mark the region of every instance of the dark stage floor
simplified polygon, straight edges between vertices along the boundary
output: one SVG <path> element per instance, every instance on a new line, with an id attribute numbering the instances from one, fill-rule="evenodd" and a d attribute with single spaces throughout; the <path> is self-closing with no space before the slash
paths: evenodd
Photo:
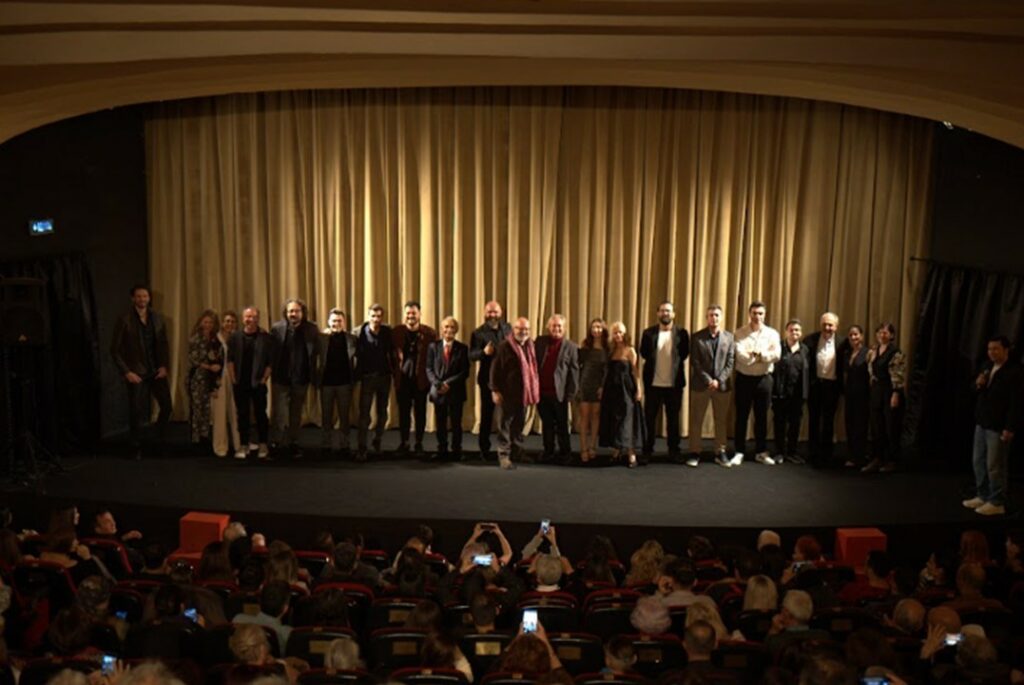
<path id="1" fill-rule="evenodd" d="M 125 459 L 114 445 L 99 455 L 64 459 L 68 472 L 49 474 L 41 484 L 47 496 L 138 505 L 352 518 L 535 521 L 543 517 L 564 523 L 707 528 L 740 528 L 951 523 L 962 524 L 981 518 L 959 505 L 972 484 L 967 474 L 914 471 L 877 476 L 847 471 L 822 471 L 791 464 L 770 467 L 751 462 L 729 470 L 707 462 L 696 469 L 660 462 L 632 470 L 623 466 L 577 467 L 526 464 L 509 473 L 475 459 L 464 463 L 426 463 L 386 452 L 398 441 L 395 432 L 386 434 L 384 457 L 363 464 L 334 460 L 308 449 L 300 462 L 280 457 L 268 463 L 189 455 L 183 442 L 172 446 L 172 454 L 135 461 Z M 302 442 L 315 445 L 317 434 L 308 428 Z M 526 447 L 539 451 L 539 438 L 531 437 Z"/>

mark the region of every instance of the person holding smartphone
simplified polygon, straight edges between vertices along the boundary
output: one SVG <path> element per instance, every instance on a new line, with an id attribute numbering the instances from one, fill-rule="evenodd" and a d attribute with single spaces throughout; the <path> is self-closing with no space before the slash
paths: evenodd
<path id="1" fill-rule="evenodd" d="M 527 673 L 542 676 L 563 667 L 555 651 L 548 640 L 544 627 L 536 618 L 536 612 L 524 611 L 524 620 L 521 624 L 517 636 L 508 647 L 500 663 L 500 671 Z"/>

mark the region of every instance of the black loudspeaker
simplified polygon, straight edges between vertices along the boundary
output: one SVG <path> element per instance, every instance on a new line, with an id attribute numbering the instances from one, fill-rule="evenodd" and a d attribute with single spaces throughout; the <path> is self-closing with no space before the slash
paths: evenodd
<path id="1" fill-rule="evenodd" d="M 1 278 L 0 283 L 0 346 L 43 346 L 49 343 L 48 307 L 46 300 L 46 284 L 44 280 L 32 278 Z"/>

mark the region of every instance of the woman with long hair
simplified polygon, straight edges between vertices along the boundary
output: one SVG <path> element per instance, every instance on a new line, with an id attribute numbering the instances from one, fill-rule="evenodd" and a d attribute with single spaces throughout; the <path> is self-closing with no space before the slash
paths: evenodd
<path id="1" fill-rule="evenodd" d="M 883 322 L 875 331 L 877 344 L 868 352 L 867 361 L 870 377 L 870 418 L 872 438 L 872 459 L 861 472 L 891 472 L 895 470 L 899 456 L 905 403 L 905 357 L 896 344 L 896 328 L 891 322 Z"/>
<path id="2" fill-rule="evenodd" d="M 233 451 L 247 448 L 239 444 L 238 417 L 236 406 L 232 393 L 232 385 L 228 375 L 228 366 L 224 362 L 218 375 L 219 381 L 218 386 L 211 394 L 211 411 L 213 451 L 217 457 L 225 457 Z M 217 339 L 220 345 L 222 359 L 226 361 L 229 341 L 238 328 L 238 314 L 231 309 L 222 313 Z"/>
<path id="3" fill-rule="evenodd" d="M 190 423 L 192 444 L 198 444 L 211 439 L 211 395 L 219 386 L 224 360 L 221 344 L 217 337 L 219 326 L 218 316 L 213 310 L 207 309 L 200 316 L 191 330 L 188 349 L 189 370 L 187 378 L 187 385 L 190 402 Z"/>
<path id="4" fill-rule="evenodd" d="M 870 408 L 870 376 L 867 364 L 868 349 L 865 343 L 863 327 L 854 325 L 849 328 L 846 340 L 841 347 L 839 362 L 843 368 L 844 417 L 847 440 L 847 460 L 845 464 L 846 468 L 858 468 L 863 465 L 867 454 Z"/>
<path id="5" fill-rule="evenodd" d="M 586 463 L 594 459 L 597 445 L 601 396 L 608 359 L 608 329 L 603 319 L 595 318 L 590 322 L 586 339 L 581 342 L 579 353 L 580 372 L 579 405 L 580 414 L 579 419 L 580 457 L 582 462 Z"/>
<path id="6" fill-rule="evenodd" d="M 632 346 L 625 324 L 618 320 L 609 327 L 610 341 L 609 359 L 601 396 L 599 442 L 601 446 L 613 448 L 612 461 L 618 460 L 625 452 L 628 468 L 637 467 L 636 450 L 643 448 L 645 433 L 645 424 L 641 405 L 642 397 L 637 352 Z"/>

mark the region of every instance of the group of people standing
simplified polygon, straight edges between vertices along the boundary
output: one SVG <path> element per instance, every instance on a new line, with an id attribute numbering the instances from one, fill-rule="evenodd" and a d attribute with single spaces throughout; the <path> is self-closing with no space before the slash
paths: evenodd
<path id="1" fill-rule="evenodd" d="M 695 468 L 701 462 L 702 427 L 710 405 L 714 425 L 713 462 L 729 469 L 741 465 L 748 453 L 748 421 L 753 413 L 753 458 L 760 464 L 803 463 L 796 446 L 805 404 L 808 408 L 810 457 L 814 466 L 834 466 L 834 423 L 841 397 L 844 401 L 849 467 L 885 472 L 896 468 L 905 402 L 905 364 L 891 322 L 876 327 L 875 344 L 869 348 L 863 328 L 854 325 L 841 337 L 838 317 L 829 311 L 820 317 L 820 329 L 804 338 L 800 320 L 788 321 L 783 336 L 765 322 L 766 306 L 757 300 L 748 307 L 748 323 L 732 332 L 723 329 L 724 311 L 718 304 L 706 308 L 706 327 L 692 335 L 675 323 L 675 307 L 667 300 L 658 306 L 656 323 L 642 332 L 636 349 L 624 323 L 592 319 L 580 345 L 567 338 L 565 317 L 553 314 L 536 340 L 525 316 L 506 323 L 499 302 L 486 303 L 483 323 L 471 333 L 468 346 L 456 339 L 460 324 L 451 316 L 442 320 L 439 332 L 422 322 L 419 302 L 409 301 L 403 307 L 403 322 L 393 327 L 384 323 L 384 307 L 371 305 L 365 322 L 350 330 L 345 312 L 331 308 L 325 330 L 310 321 L 304 301 L 290 298 L 283 307 L 282 318 L 266 330 L 260 327 L 261 311 L 250 305 L 242 313 L 202 311 L 189 336 L 187 381 L 192 442 L 210 442 L 217 456 L 269 458 L 272 445 L 296 459 L 303 455 L 297 443 L 303 408 L 311 385 L 319 391 L 324 449 L 349 452 L 349 417 L 354 385 L 360 383 L 356 459 L 380 452 L 392 386 L 399 406 L 399 452 L 423 454 L 427 402 L 434 404 L 437 426 L 435 460 L 462 456 L 462 420 L 472 362 L 476 362 L 480 401 L 479 450 L 485 459 L 491 455 L 491 435 L 496 424 L 498 464 L 513 469 L 523 454 L 522 432 L 527 408 L 535 405 L 542 421 L 543 461 L 568 462 L 574 458 L 570 444 L 569 404 L 578 400 L 579 461 L 595 461 L 599 446 L 611 449 L 610 457 L 632 467 L 646 462 L 654 450 L 657 422 L 664 412 L 669 458 Z M 131 435 L 138 454 L 140 425 L 154 397 L 161 408 L 157 424 L 162 428 L 170 414 L 167 332 L 162 317 L 151 309 L 147 287 L 132 288 L 133 311 L 119 322 L 112 353 L 129 386 Z M 689 361 L 689 453 L 681 451 L 680 419 Z M 734 410 L 732 453 L 726 448 L 729 409 Z M 768 447 L 769 410 L 773 414 L 775 449 Z M 266 411 L 272 390 L 271 417 Z"/>

